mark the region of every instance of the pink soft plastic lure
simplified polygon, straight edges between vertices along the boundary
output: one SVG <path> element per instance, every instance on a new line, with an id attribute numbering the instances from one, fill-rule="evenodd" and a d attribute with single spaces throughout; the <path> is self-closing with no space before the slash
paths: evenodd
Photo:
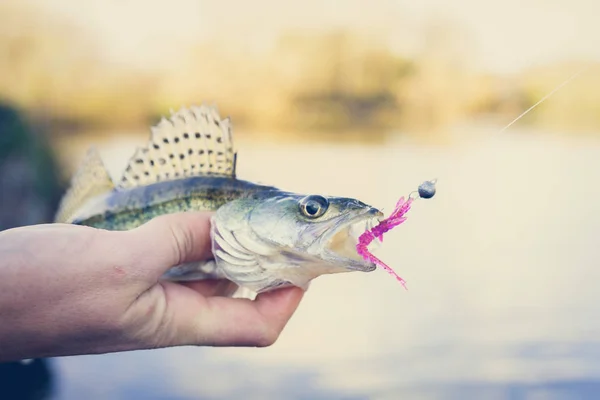
<path id="1" fill-rule="evenodd" d="M 368 246 L 377 238 L 381 243 L 383 240 L 383 235 L 390 230 L 404 222 L 407 218 L 404 216 L 410 209 L 414 198 L 408 195 L 408 199 L 401 197 L 397 203 L 393 212 L 389 217 L 379 222 L 379 224 L 371 229 L 366 230 L 359 238 L 359 242 L 356 247 L 358 254 L 362 256 L 365 260 L 372 262 L 383 268 L 394 277 L 406 288 L 406 281 L 397 274 L 392 268 L 376 257 L 368 250 Z M 435 180 L 431 181 L 427 181 L 420 185 L 418 189 L 418 197 L 427 199 L 435 196 Z"/>

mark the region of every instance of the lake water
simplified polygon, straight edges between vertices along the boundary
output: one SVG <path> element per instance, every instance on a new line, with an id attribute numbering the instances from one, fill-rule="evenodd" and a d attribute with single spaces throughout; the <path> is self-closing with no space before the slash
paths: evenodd
<path id="1" fill-rule="evenodd" d="M 600 398 L 600 189 L 600 140 L 511 131 L 503 133 L 463 131 L 445 145 L 423 145 L 399 137 L 382 146 L 314 144 L 275 144 L 239 138 L 238 177 L 270 184 L 298 192 L 352 196 L 390 212 L 399 196 L 407 194 L 427 179 L 438 178 L 438 193 L 434 199 L 415 203 L 406 223 L 389 234 L 377 254 L 408 281 L 408 292 L 384 271 L 326 276 L 315 280 L 299 308 L 276 344 L 266 349 L 183 348 L 52 359 L 48 363 L 52 376 L 51 399 L 409 399 L 535 399 Z M 112 172 L 118 174 L 134 147 L 143 143 L 136 137 L 115 137 L 98 145 Z"/>

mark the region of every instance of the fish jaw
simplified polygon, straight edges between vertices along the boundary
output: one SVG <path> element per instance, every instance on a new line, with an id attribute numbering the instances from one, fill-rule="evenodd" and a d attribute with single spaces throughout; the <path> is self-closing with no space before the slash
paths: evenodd
<path id="1" fill-rule="evenodd" d="M 318 254 L 321 259 L 329 266 L 329 271 L 324 273 L 359 271 L 362 272 L 373 272 L 376 268 L 376 264 L 365 260 L 357 253 L 356 248 L 360 234 L 374 226 L 383 215 L 378 209 L 370 207 L 357 215 L 349 215 L 324 227 L 325 232 L 307 251 L 312 254 Z"/>

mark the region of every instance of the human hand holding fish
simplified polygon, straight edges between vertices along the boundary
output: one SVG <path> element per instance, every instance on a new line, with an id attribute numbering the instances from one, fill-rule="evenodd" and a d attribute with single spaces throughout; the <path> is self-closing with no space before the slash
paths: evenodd
<path id="1" fill-rule="evenodd" d="M 275 341 L 299 304 L 304 292 L 298 288 L 287 288 L 262 294 L 254 300 L 227 297 L 234 285 L 230 281 L 214 280 L 180 283 L 161 281 L 160 276 L 171 267 L 184 262 L 205 260 L 211 257 L 210 238 L 210 213 L 191 213 L 161 216 L 131 231 L 112 231 L 65 224 L 51 224 L 11 229 L 0 233 L 0 280 L 3 288 L 0 292 L 0 362 L 20 359 L 109 352 L 183 345 L 238 346 L 269 346 Z"/>
<path id="2" fill-rule="evenodd" d="M 152 128 L 150 143 L 136 151 L 118 182 L 111 179 L 97 151 L 91 149 L 73 179 L 56 215 L 56 224 L 12 230 L 0 233 L 0 254 L 13 255 L 3 259 L 0 279 L 10 290 L 0 293 L 0 313 L 3 317 L 0 342 L 12 345 L 0 347 L 0 359 L 106 352 L 177 345 L 262 346 L 273 344 L 298 305 L 304 290 L 319 275 L 358 271 L 370 272 L 381 266 L 404 284 L 404 280 L 370 252 L 367 246 L 404 221 L 414 199 L 434 197 L 436 181 L 427 181 L 405 199 L 401 198 L 388 219 L 378 209 L 353 198 L 295 193 L 238 179 L 229 118 L 221 120 L 215 109 L 203 106 L 178 111 Z"/>

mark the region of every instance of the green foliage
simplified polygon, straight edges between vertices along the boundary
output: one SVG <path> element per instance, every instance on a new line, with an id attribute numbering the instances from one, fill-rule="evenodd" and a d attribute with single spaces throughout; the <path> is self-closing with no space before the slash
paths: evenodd
<path id="1" fill-rule="evenodd" d="M 0 186 L 0 191 L 4 193 L 0 198 L 10 202 L 15 201 L 28 201 L 24 197 L 36 198 L 30 203 L 40 205 L 42 217 L 36 222 L 41 223 L 50 221 L 57 206 L 64 188 L 64 182 L 61 181 L 59 168 L 52 150 L 43 135 L 35 133 L 31 126 L 25 122 L 24 118 L 15 108 L 5 104 L 0 104 L 0 171 L 4 177 L 10 177 L 9 181 L 17 181 L 28 190 L 12 193 L 10 188 Z M 4 204 L 0 210 L 1 214 L 13 214 L 8 218 L 0 217 L 0 222 L 9 219 L 13 221 L 18 217 L 19 211 L 11 208 Z M 39 210 L 24 210 L 23 212 L 37 215 Z M 33 222 L 24 216 L 24 221 Z M 11 226 L 0 226 L 1 230 Z M 0 182 L 7 182 L 6 178 Z"/>

